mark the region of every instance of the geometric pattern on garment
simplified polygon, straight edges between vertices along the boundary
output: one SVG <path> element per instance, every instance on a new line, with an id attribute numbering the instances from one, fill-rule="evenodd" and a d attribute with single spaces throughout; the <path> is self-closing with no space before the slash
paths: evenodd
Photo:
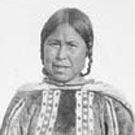
<path id="1" fill-rule="evenodd" d="M 19 115 L 23 108 L 25 104 L 25 102 L 22 98 L 16 105 L 13 109 L 9 117 L 8 126 L 7 127 L 8 129 L 4 131 L 6 131 L 8 132 L 3 135 L 21 135 L 21 133 L 19 129 L 20 129 L 19 124 L 19 118 L 18 120 L 19 116 Z"/>
<path id="2" fill-rule="evenodd" d="M 34 135 L 50 135 L 53 131 L 54 124 L 56 120 L 58 107 L 60 97 L 60 93 L 61 94 L 59 90 L 44 90 L 42 94 L 43 96 L 42 104 L 41 109 L 39 116 L 38 125 L 37 123 L 36 134 Z"/>
<path id="3" fill-rule="evenodd" d="M 76 94 L 76 102 L 77 100 L 76 109 L 76 131 L 77 135 L 94 135 L 94 119 L 93 108 L 92 110 L 93 103 L 94 93 L 92 92 L 87 91 L 83 90 L 81 91 L 77 91 Z"/>
<path id="4" fill-rule="evenodd" d="M 107 97 L 106 98 L 106 103 L 109 116 L 110 120 L 110 131 L 111 133 L 109 134 L 114 135 L 119 135 L 119 131 L 117 117 L 113 103 L 112 99 L 111 99 Z"/>

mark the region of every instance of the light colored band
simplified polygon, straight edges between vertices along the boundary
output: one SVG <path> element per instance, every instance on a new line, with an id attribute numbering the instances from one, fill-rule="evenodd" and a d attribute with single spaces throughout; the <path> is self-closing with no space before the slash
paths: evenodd
<path id="1" fill-rule="evenodd" d="M 88 100 L 89 98 L 88 107 L 88 124 L 89 130 L 88 128 L 89 134 L 90 135 L 94 135 L 94 119 L 93 106 L 94 93 L 93 92 L 89 92 L 89 96 Z"/>
<path id="2" fill-rule="evenodd" d="M 61 94 L 59 90 L 56 90 L 54 93 L 53 104 L 53 108 L 50 119 L 48 128 L 47 129 L 46 135 L 50 135 L 53 131 L 53 129 L 57 116 L 57 112 L 59 104 L 60 94 Z"/>
<path id="3" fill-rule="evenodd" d="M 8 121 L 9 126 L 7 126 L 7 130 L 5 131 L 7 131 L 6 135 L 13 135 L 11 134 L 18 135 L 19 133 L 19 127 L 20 129 L 19 124 L 19 115 L 23 108 L 25 104 L 24 99 L 21 99 L 16 105 L 12 111 L 10 116 L 9 117 L 9 123 Z"/>
<path id="4" fill-rule="evenodd" d="M 77 91 L 76 94 L 76 102 L 77 100 L 76 109 L 76 131 L 77 135 L 94 135 L 94 121 L 93 106 L 92 108 L 93 104 L 94 93 L 92 92 L 87 91 L 83 90 L 84 91 Z"/>
<path id="5" fill-rule="evenodd" d="M 76 103 L 77 101 L 76 106 L 76 131 L 77 135 L 82 135 L 82 92 L 81 91 L 77 91 L 76 94 Z"/>
<path id="6" fill-rule="evenodd" d="M 113 127 L 114 131 L 114 135 L 119 135 L 119 131 L 117 118 L 116 114 L 113 103 L 112 99 L 108 98 L 107 99 L 108 104 L 108 108 L 110 115 L 110 116 L 112 120 Z"/>
<path id="7" fill-rule="evenodd" d="M 42 92 L 42 99 L 43 97 L 42 101 L 41 110 L 39 116 L 38 122 L 35 135 L 38 135 L 40 132 L 44 118 L 45 118 L 45 114 L 47 106 L 48 92 L 49 91 L 45 90 Z"/>

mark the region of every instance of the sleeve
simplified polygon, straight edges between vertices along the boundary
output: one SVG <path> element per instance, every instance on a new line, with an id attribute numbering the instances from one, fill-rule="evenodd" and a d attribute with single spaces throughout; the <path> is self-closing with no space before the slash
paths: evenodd
<path id="1" fill-rule="evenodd" d="M 135 135 L 135 118 L 133 112 L 126 104 L 122 104 L 122 103 L 117 101 L 113 101 L 116 114 L 118 123 L 119 135 Z"/>
<path id="2" fill-rule="evenodd" d="M 20 92 L 17 92 L 11 101 L 6 111 L 6 113 L 4 117 L 2 125 L 0 131 L 0 135 L 21 135 L 21 129 L 19 119 L 19 115 L 22 110 L 24 106 L 25 100 L 24 102 L 24 97 L 23 99 Z"/>

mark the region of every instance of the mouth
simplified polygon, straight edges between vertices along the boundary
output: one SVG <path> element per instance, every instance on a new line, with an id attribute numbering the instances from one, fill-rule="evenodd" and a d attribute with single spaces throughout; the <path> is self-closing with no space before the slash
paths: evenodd
<path id="1" fill-rule="evenodd" d="M 70 68 L 70 66 L 64 65 L 54 64 L 52 65 L 56 68 Z"/>

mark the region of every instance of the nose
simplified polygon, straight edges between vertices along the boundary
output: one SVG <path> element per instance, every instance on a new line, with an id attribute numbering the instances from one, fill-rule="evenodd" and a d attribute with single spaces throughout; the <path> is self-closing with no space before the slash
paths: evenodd
<path id="1" fill-rule="evenodd" d="M 61 60 L 66 59 L 66 50 L 65 46 L 61 46 L 58 51 L 57 55 L 57 59 Z"/>

